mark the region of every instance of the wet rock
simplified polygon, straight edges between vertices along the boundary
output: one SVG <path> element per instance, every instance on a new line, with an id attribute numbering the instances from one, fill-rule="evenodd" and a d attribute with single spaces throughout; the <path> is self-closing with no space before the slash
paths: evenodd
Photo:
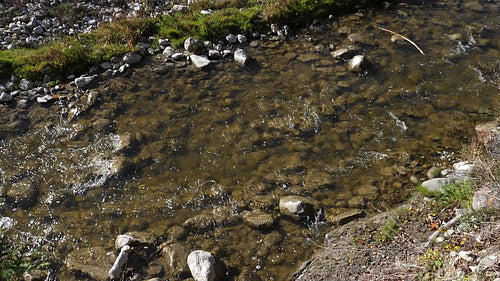
<path id="1" fill-rule="evenodd" d="M 365 37 L 358 33 L 352 33 L 348 35 L 348 39 L 354 44 L 366 43 L 366 41 Z"/>
<path id="2" fill-rule="evenodd" d="M 298 60 L 302 62 L 307 63 L 318 60 L 321 58 L 317 55 L 312 53 L 305 53 L 307 54 L 303 54 L 297 57 L 297 61 Z"/>
<path id="3" fill-rule="evenodd" d="M 91 76 L 83 76 L 79 77 L 74 80 L 76 86 L 80 89 L 87 89 L 91 87 L 97 76 L 95 75 Z"/>
<path id="4" fill-rule="evenodd" d="M 464 5 L 465 8 L 475 12 L 482 12 L 484 10 L 484 6 L 478 1 L 467 1 Z"/>
<path id="5" fill-rule="evenodd" d="M 108 255 L 107 251 L 103 248 L 99 247 L 91 248 L 86 247 L 84 248 L 75 250 L 69 254 L 65 261 L 67 268 L 72 272 L 79 275 L 85 275 L 89 276 L 95 280 L 101 281 L 105 281 L 109 280 L 108 273 L 107 269 L 112 266 L 115 255 Z"/>
<path id="6" fill-rule="evenodd" d="M 234 44 L 238 42 L 238 37 L 236 35 L 232 34 L 228 34 L 225 38 L 227 39 L 225 40 L 232 44 Z"/>
<path id="7" fill-rule="evenodd" d="M 254 41 L 250 42 L 249 46 L 255 48 L 257 48 L 259 46 L 259 42 L 257 41 Z"/>
<path id="8" fill-rule="evenodd" d="M 167 237 L 168 241 L 174 241 L 182 239 L 186 235 L 186 231 L 183 227 L 179 226 L 171 226 L 167 231 Z"/>
<path id="9" fill-rule="evenodd" d="M 274 224 L 274 220 L 272 216 L 273 215 L 268 214 L 261 210 L 255 210 L 257 211 L 249 212 L 243 214 L 243 219 L 245 223 L 254 228 L 260 229 L 265 228 L 270 228 Z"/>
<path id="10" fill-rule="evenodd" d="M 432 192 L 438 192 L 438 193 L 442 192 L 442 187 L 450 183 L 451 181 L 451 179 L 447 178 L 435 178 L 425 181 L 421 184 L 427 191 Z"/>
<path id="11" fill-rule="evenodd" d="M 248 267 L 244 267 L 241 271 L 236 280 L 237 281 L 258 281 L 262 280 L 254 271 L 253 269 Z"/>
<path id="12" fill-rule="evenodd" d="M 188 219 L 183 223 L 183 227 L 190 230 L 190 231 L 197 232 L 202 232 L 214 227 L 215 223 L 213 217 L 209 214 L 202 213 Z"/>
<path id="13" fill-rule="evenodd" d="M 234 60 L 239 63 L 239 64 L 244 66 L 247 65 L 249 61 L 249 57 L 247 53 L 242 49 L 237 49 L 234 53 Z"/>
<path id="14" fill-rule="evenodd" d="M 131 170 L 133 166 L 131 161 L 127 157 L 121 156 L 117 156 L 110 160 L 110 167 L 109 169 L 112 176 L 119 176 L 124 175 Z"/>
<path id="15" fill-rule="evenodd" d="M 355 219 L 363 217 L 366 215 L 364 211 L 359 209 L 353 209 L 340 211 L 340 213 L 338 209 L 330 209 L 326 211 L 325 217 L 326 221 L 327 221 L 333 224 L 340 225 L 345 224 Z"/>
<path id="16" fill-rule="evenodd" d="M 5 186 L 2 191 L 2 195 L 6 197 L 10 202 L 19 207 L 26 209 L 36 204 L 38 195 L 38 190 L 33 182 L 28 178 L 24 178 L 19 181 L 13 182 L 9 185 Z"/>
<path id="17" fill-rule="evenodd" d="M 212 253 L 205 251 L 201 250 L 197 250 L 190 253 L 187 259 L 187 262 L 190 270 L 193 277 L 196 281 L 215 281 L 224 280 L 225 272 L 224 265 L 219 261 L 216 258 Z"/>
<path id="18" fill-rule="evenodd" d="M 125 54 L 122 59 L 124 63 L 128 64 L 132 66 L 137 64 L 142 60 L 142 56 L 134 52 L 130 52 L 126 54 Z"/>
<path id="19" fill-rule="evenodd" d="M 55 99 L 54 98 L 54 97 L 50 95 L 43 95 L 45 96 L 37 97 L 36 99 L 37 103 L 41 103 L 42 104 L 47 103 Z"/>
<path id="20" fill-rule="evenodd" d="M 204 47 L 202 43 L 196 39 L 192 37 L 188 37 L 184 42 L 184 49 L 187 51 L 192 53 L 196 55 L 199 55 L 203 53 Z"/>
<path id="21" fill-rule="evenodd" d="M 190 59 L 197 68 L 202 69 L 203 69 L 210 65 L 211 61 L 205 56 L 195 55 L 190 55 Z"/>
<path id="22" fill-rule="evenodd" d="M 161 253 L 163 259 L 168 271 L 175 277 L 181 278 L 185 278 L 189 277 L 189 269 L 188 265 L 186 261 L 188 257 L 188 252 L 181 244 L 177 243 L 173 243 L 166 246 L 162 248 Z"/>
<path id="23" fill-rule="evenodd" d="M 315 203 L 311 199 L 300 196 L 289 196 L 280 198 L 279 205 L 279 209 L 281 214 L 295 218 L 301 218 L 309 216 L 309 217 L 313 217 L 315 213 Z"/>
<path id="24" fill-rule="evenodd" d="M 361 55 L 355 55 L 348 63 L 348 70 L 352 72 L 361 73 L 366 72 L 369 66 L 369 63 L 365 56 Z"/>
<path id="25" fill-rule="evenodd" d="M 350 208 L 355 208 L 353 209 L 360 208 L 364 207 L 366 203 L 366 199 L 362 196 L 357 196 L 348 200 L 347 205 Z"/>
<path id="26" fill-rule="evenodd" d="M 359 54 L 360 50 L 359 48 L 354 46 L 350 46 L 350 47 L 338 49 L 333 52 L 331 52 L 331 55 L 336 59 L 342 60 L 346 61 L 352 59 L 354 56 Z"/>

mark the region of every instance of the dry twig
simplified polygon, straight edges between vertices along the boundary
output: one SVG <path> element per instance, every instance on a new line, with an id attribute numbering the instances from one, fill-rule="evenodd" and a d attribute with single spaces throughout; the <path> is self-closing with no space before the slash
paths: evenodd
<path id="1" fill-rule="evenodd" d="M 392 34 L 400 37 L 407 41 L 411 44 L 423 55 L 425 55 L 421 48 L 412 41 L 406 37 L 398 33 L 385 28 L 379 27 L 378 28 L 384 31 L 388 32 Z"/>

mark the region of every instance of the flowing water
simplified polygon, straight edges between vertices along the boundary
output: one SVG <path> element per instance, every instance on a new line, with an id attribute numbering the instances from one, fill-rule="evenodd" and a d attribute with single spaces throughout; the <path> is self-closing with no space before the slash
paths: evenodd
<path id="1" fill-rule="evenodd" d="M 160 243 L 164 241 L 179 244 L 187 250 L 203 249 L 213 252 L 224 261 L 232 277 L 242 273 L 264 280 L 285 280 L 315 250 L 329 224 L 324 218 L 345 208 L 362 208 L 370 212 L 386 209 L 403 200 L 412 192 L 415 179 L 423 180 L 430 165 L 448 160 L 468 142 L 476 122 L 491 120 L 500 103 L 498 78 L 500 51 L 500 17 L 498 1 L 433 1 L 423 4 L 400 3 L 388 9 L 341 17 L 309 27 L 287 41 L 267 41 L 247 50 L 254 60 L 248 68 L 232 63 L 220 63 L 203 72 L 191 66 L 178 67 L 151 63 L 134 70 L 132 74 L 106 81 L 99 89 L 98 101 L 90 108 L 67 110 L 70 100 L 43 107 L 36 105 L 26 108 L 2 108 L 5 113 L 30 125 L 27 131 L 4 137 L 0 142 L 0 171 L 3 194 L 1 213 L 17 220 L 16 231 L 31 233 L 34 240 L 50 249 L 58 258 L 76 257 L 79 263 L 107 267 L 110 261 L 95 255 L 113 250 L 115 236 L 133 231 L 151 234 Z M 299 195 L 315 199 L 323 209 L 315 219 L 299 222 L 280 215 L 277 204 L 280 196 Z M 344 31 L 361 35 L 356 39 L 371 63 L 368 73 L 361 75 L 348 72 L 345 63 L 334 59 L 330 51 L 352 44 Z M 242 213 L 260 209 L 274 217 L 273 227 L 266 229 L 254 229 L 243 222 Z M 170 276 L 172 270 L 156 256 L 148 269 L 135 269 L 144 276 Z M 391 34 L 380 30 L 379 26 L 404 34 L 424 50 L 425 57 L 406 41 L 390 42 Z M 64 269 L 59 275 L 63 280 L 84 278 Z M 6 195 L 8 190 L 29 190 L 23 195 Z"/>

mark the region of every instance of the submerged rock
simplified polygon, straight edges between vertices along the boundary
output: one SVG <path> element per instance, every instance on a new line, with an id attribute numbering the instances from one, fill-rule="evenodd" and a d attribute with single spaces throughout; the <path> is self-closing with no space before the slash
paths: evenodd
<path id="1" fill-rule="evenodd" d="M 243 214 L 243 220 L 250 226 L 254 228 L 267 228 L 271 227 L 274 223 L 274 219 L 273 219 L 272 215 L 268 214 L 261 210 L 255 210 L 257 211 L 249 212 Z"/>
<path id="2" fill-rule="evenodd" d="M 339 212 L 339 211 L 335 209 L 331 209 L 326 212 L 325 217 L 326 221 L 327 221 L 333 224 L 339 224 L 337 225 L 345 224 L 355 219 L 362 217 L 366 216 L 365 215 L 364 211 L 360 209 L 354 209 L 346 210 Z"/>
<path id="3" fill-rule="evenodd" d="M 348 63 L 348 67 L 349 71 L 359 73 L 365 72 L 368 68 L 369 67 L 369 63 L 365 56 L 361 55 L 355 55 Z"/>
<path id="4" fill-rule="evenodd" d="M 188 257 L 188 252 L 181 244 L 177 243 L 173 243 L 166 246 L 162 248 L 161 253 L 163 259 L 167 266 L 167 270 L 175 277 L 181 278 L 185 278 L 189 276 L 189 269 L 188 265 L 186 261 Z"/>
<path id="5" fill-rule="evenodd" d="M 300 218 L 309 216 L 310 217 L 314 216 L 315 212 L 315 206 L 314 202 L 310 199 L 300 196 L 289 196 L 280 198 L 279 205 L 279 209 L 281 214 L 289 216 L 296 218 Z"/>

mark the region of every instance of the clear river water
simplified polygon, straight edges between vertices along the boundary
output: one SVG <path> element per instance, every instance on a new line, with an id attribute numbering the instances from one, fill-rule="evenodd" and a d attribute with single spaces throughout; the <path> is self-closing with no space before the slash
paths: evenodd
<path id="1" fill-rule="evenodd" d="M 181 66 L 151 62 L 137 68 L 127 75 L 105 81 L 97 90 L 97 102 L 79 111 L 62 101 L 48 106 L 34 105 L 27 108 L 2 106 L 2 114 L 25 120 L 29 125 L 25 131 L 0 138 L 0 213 L 16 220 L 16 232 L 30 234 L 30 241 L 40 244 L 68 265 L 57 274 L 61 280 L 83 280 L 72 268 L 109 267 L 113 261 L 105 253 L 114 251 L 114 239 L 119 234 L 130 232 L 146 233 L 155 238 L 157 245 L 165 241 L 180 245 L 187 250 L 204 249 L 215 254 L 225 263 L 234 279 L 243 272 L 261 280 L 287 280 L 296 268 L 317 249 L 326 230 L 332 227 L 327 217 L 352 208 L 363 209 L 370 213 L 385 210 L 407 198 L 432 165 L 450 163 L 473 135 L 475 123 L 491 120 L 500 108 L 499 62 L 500 56 L 500 17 L 498 1 L 402 1 L 386 9 L 333 18 L 296 32 L 297 36 L 279 41 L 261 41 L 257 48 L 246 47 L 253 63 L 246 67 L 230 62 L 216 63 L 207 70 L 196 70 L 193 65 Z M 316 200 L 321 209 L 316 218 L 299 222 L 279 214 L 278 200 L 286 195 L 299 195 Z M 365 74 L 349 73 L 345 62 L 336 60 L 330 52 L 353 44 L 354 40 L 372 64 Z M 243 213 L 261 209 L 275 219 L 272 227 L 262 229 L 249 226 L 242 218 Z M 135 269 L 143 277 L 176 275 L 160 257 L 155 256 L 148 267 Z M 403 39 L 391 43 L 391 34 L 377 28 L 382 27 L 407 36 L 424 51 L 424 56 Z M 13 203 L 6 194 L 9 189 L 30 190 Z M 87 94 L 82 94 L 82 100 L 73 103 L 86 103 Z"/>

